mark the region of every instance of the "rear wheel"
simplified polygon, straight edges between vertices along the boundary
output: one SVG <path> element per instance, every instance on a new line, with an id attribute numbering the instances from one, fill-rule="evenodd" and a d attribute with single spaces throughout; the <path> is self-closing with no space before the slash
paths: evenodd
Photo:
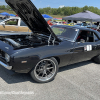
<path id="1" fill-rule="evenodd" d="M 56 75 L 58 71 L 58 63 L 55 58 L 51 57 L 53 58 L 42 59 L 44 60 L 39 61 L 32 71 L 31 70 L 31 74 L 30 72 L 32 78 L 37 82 L 43 83 L 48 82 L 52 80 L 53 80 Z"/>

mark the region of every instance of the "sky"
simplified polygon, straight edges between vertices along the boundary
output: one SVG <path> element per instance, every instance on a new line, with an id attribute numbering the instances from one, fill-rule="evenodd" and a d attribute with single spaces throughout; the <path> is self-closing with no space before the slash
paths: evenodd
<path id="1" fill-rule="evenodd" d="M 80 7 L 84 7 L 85 5 L 90 6 L 96 7 L 100 9 L 100 0 L 31 0 L 35 5 L 38 9 L 41 8 L 49 7 L 53 8 L 57 8 L 65 6 L 74 7 L 72 6 L 76 7 L 74 6 Z M 5 1 L 6 0 L 0 0 L 0 5 L 7 5 Z"/>

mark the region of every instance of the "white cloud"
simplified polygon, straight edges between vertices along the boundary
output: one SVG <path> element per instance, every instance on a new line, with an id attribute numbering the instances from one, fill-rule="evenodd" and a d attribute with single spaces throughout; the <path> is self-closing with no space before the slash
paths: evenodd
<path id="1" fill-rule="evenodd" d="M 46 5 L 46 7 L 50 7 L 50 5 Z"/>
<path id="2" fill-rule="evenodd" d="M 61 8 L 66 7 L 63 5 L 58 6 Z"/>

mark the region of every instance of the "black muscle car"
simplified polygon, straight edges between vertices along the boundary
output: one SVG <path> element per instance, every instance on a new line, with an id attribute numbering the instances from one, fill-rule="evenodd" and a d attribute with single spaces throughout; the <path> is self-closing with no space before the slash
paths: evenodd
<path id="1" fill-rule="evenodd" d="M 64 66 L 75 63 L 87 60 L 93 59 L 98 63 L 100 63 L 100 33 L 94 30 L 85 28 L 71 26 L 59 25 L 55 25 L 50 28 L 49 26 L 37 9 L 34 5 L 30 0 L 6 0 L 6 1 L 12 8 L 22 19 L 28 26 L 31 29 L 32 33 L 18 33 L 10 32 L 9 34 L 2 32 L 0 32 L 0 65 L 1 65 L 9 70 L 12 70 L 19 73 L 30 73 L 30 74 L 35 81 L 40 82 L 42 83 L 51 81 L 56 75 L 58 71 L 58 68 Z"/>

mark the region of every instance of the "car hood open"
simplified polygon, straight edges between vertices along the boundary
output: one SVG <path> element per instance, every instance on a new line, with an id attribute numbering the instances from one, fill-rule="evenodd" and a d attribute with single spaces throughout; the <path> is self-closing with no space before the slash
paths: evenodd
<path id="1" fill-rule="evenodd" d="M 20 18 L 21 16 L 21 18 L 27 25 L 31 30 L 33 33 L 40 33 L 50 36 L 50 35 L 54 36 L 56 40 L 59 40 L 52 30 L 47 23 L 43 17 L 33 3 L 29 0 L 5 0 L 8 5 L 17 13 Z"/>

